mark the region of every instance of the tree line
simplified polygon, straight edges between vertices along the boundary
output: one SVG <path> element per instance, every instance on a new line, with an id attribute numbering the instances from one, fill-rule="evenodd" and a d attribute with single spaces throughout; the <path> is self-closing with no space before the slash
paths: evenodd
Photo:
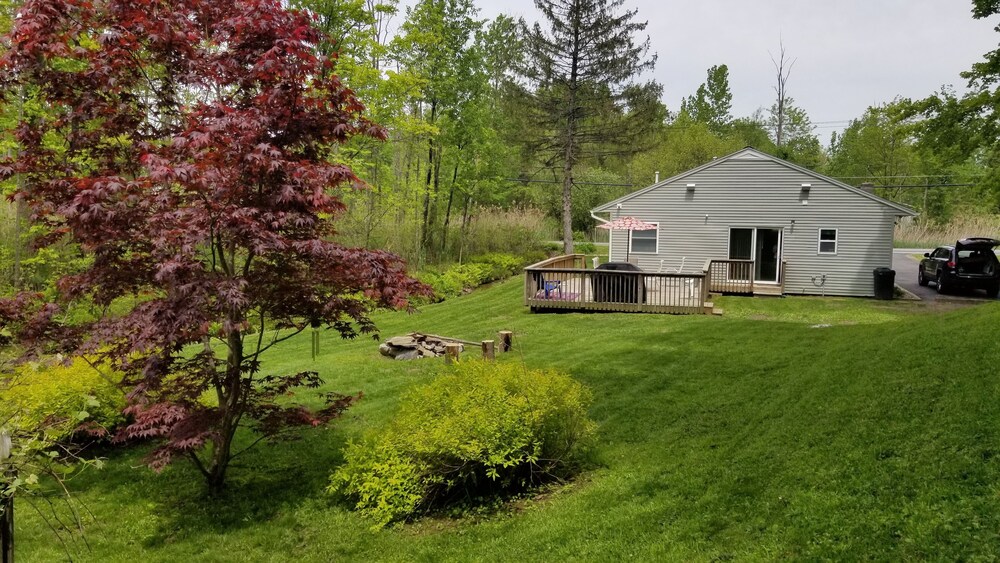
<path id="1" fill-rule="evenodd" d="M 421 0 L 404 9 L 397 0 L 291 0 L 290 6 L 308 12 L 326 37 L 312 46 L 319 54 L 335 56 L 337 74 L 365 105 L 367 117 L 387 130 L 387 141 L 361 136 L 332 152 L 331 158 L 354 169 L 369 189 L 343 194 L 348 207 L 337 233 L 347 243 L 397 252 L 415 266 L 462 260 L 471 254 L 504 248 L 503 229 L 542 229 L 547 237 L 562 239 L 568 250 L 595 225 L 587 210 L 597 204 L 685 170 L 748 145 L 855 185 L 872 182 L 880 195 L 918 208 L 924 221 L 946 221 L 956 213 L 996 213 L 1000 205 L 993 164 L 996 150 L 991 100 L 996 52 L 964 74 L 973 89 L 964 97 L 947 88 L 919 100 L 895 99 L 869 108 L 823 146 L 807 111 L 795 102 L 795 60 L 781 43 L 771 58 L 775 67 L 773 104 L 744 116 L 733 116 L 728 66 L 722 62 L 707 69 L 705 81 L 674 109 L 662 103 L 663 86 L 647 78 L 656 63 L 640 14 L 620 0 L 537 0 L 537 24 L 503 15 L 482 19 L 473 0 Z M 83 258 L 70 248 L 39 253 L 28 247 L 34 234 L 16 205 L 9 205 L 0 260 L 7 286 L 29 284 L 53 277 Z M 513 224 L 522 210 L 542 210 L 549 219 L 543 224 Z M 3 108 L 7 127 L 31 105 L 31 100 Z M 991 16 L 991 4 L 976 0 L 973 17 Z M 20 1 L 4 4 L 8 23 Z M 17 148 L 7 135 L 7 152 Z"/>
<path id="2" fill-rule="evenodd" d="M 472 0 L 424 0 L 403 11 L 394 0 L 299 0 L 297 5 L 320 15 L 324 28 L 335 38 L 327 48 L 337 51 L 341 73 L 391 133 L 390 143 L 358 148 L 350 154 L 374 189 L 358 197 L 344 233 L 360 243 L 391 248 L 417 263 L 459 259 L 473 235 L 468 229 L 478 216 L 494 206 L 543 208 L 558 226 L 554 233 L 567 247 L 594 225 L 590 207 L 651 183 L 657 172 L 662 179 L 748 145 L 855 185 L 872 182 L 880 195 L 916 207 L 926 221 L 946 221 L 956 213 L 996 213 L 1000 204 L 990 165 L 993 139 L 990 110 L 990 55 L 966 74 L 974 93 L 960 97 L 948 88 L 918 100 L 896 99 L 871 107 L 823 146 L 807 111 L 795 102 L 794 59 L 781 43 L 774 56 L 774 104 L 746 116 L 733 116 L 728 65 L 721 63 L 708 69 L 705 81 L 675 109 L 662 104 L 662 85 L 644 78 L 655 64 L 641 15 L 618 0 L 538 0 L 538 22 L 531 25 L 504 15 L 482 20 Z M 988 17 L 991 5 L 976 1 L 974 17 Z M 401 20 L 398 33 L 391 35 L 389 20 Z"/>

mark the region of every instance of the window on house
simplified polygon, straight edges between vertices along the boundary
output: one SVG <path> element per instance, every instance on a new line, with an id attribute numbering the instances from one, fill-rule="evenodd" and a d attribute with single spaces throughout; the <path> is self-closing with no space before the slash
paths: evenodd
<path id="1" fill-rule="evenodd" d="M 837 254 L 838 237 L 838 233 L 837 229 L 819 229 L 819 235 L 818 252 L 821 254 Z"/>
<path id="2" fill-rule="evenodd" d="M 630 253 L 649 253 L 653 254 L 657 253 L 658 228 L 653 230 L 635 231 L 630 231 Z"/>

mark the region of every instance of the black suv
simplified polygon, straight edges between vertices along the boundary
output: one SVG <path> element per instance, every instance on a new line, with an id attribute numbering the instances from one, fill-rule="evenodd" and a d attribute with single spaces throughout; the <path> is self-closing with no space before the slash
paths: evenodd
<path id="1" fill-rule="evenodd" d="M 958 241 L 954 246 L 942 246 L 929 253 L 925 253 L 918 270 L 918 284 L 925 287 L 931 281 L 935 281 L 939 294 L 955 288 L 984 289 L 990 298 L 996 298 L 1000 292 L 1000 262 L 992 249 L 1000 244 L 1000 240 L 989 238 L 969 238 Z"/>

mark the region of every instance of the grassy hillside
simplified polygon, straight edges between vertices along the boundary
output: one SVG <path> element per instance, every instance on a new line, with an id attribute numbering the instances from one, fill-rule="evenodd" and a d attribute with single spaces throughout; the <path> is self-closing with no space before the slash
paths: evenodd
<path id="1" fill-rule="evenodd" d="M 371 339 L 345 343 L 324 335 L 321 358 L 311 362 L 308 337 L 290 341 L 265 362 L 265 369 L 319 369 L 333 390 L 365 393 L 365 398 L 332 428 L 303 431 L 298 441 L 263 446 L 241 459 L 225 497 L 206 501 L 194 470 L 178 465 L 157 476 L 141 466 L 139 450 L 109 453 L 108 469 L 78 477 L 71 485 L 94 515 L 83 541 L 70 544 L 75 558 L 85 561 L 233 561 L 618 559 L 630 556 L 641 560 L 990 558 L 1000 551 L 1000 405 L 1000 348 L 995 344 L 1000 308 L 996 303 L 939 313 L 917 304 L 846 299 L 721 299 L 725 317 L 686 317 L 639 315 L 530 315 L 520 304 L 521 285 L 515 280 L 409 314 L 389 314 L 379 318 L 384 337 L 418 330 L 480 341 L 505 328 L 516 332 L 517 351 L 504 360 L 566 370 L 596 392 L 592 415 L 600 424 L 599 465 L 578 481 L 544 496 L 477 519 L 454 520 L 441 517 L 379 531 L 321 492 L 331 469 L 339 463 L 344 442 L 390 416 L 401 390 L 431 377 L 439 362 L 393 362 L 380 358 Z M 23 561 L 59 560 L 65 555 L 27 503 L 19 504 L 18 553 Z"/>

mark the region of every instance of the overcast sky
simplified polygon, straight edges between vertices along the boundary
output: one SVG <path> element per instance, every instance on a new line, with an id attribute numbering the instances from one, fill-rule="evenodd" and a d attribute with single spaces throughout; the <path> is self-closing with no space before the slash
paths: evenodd
<path id="1" fill-rule="evenodd" d="M 897 96 L 917 98 L 926 96 L 948 83 L 961 90 L 965 83 L 958 74 L 998 45 L 1000 35 L 993 30 L 998 20 L 973 20 L 971 0 L 625 0 L 625 7 L 638 9 L 637 20 L 647 21 L 652 51 L 658 55 L 654 78 L 664 86 L 664 103 L 675 112 L 682 98 L 692 94 L 705 79 L 708 67 L 721 63 L 729 66 L 734 115 L 740 117 L 773 103 L 775 72 L 770 56 L 778 57 L 780 37 L 788 57 L 795 60 L 787 86 L 788 94 L 808 113 L 822 142 L 826 145 L 831 130 L 843 128 L 847 120 L 859 117 L 868 106 L 890 101 Z M 532 0 L 476 1 L 482 18 L 493 18 L 500 12 L 534 21 L 539 17 Z"/>

